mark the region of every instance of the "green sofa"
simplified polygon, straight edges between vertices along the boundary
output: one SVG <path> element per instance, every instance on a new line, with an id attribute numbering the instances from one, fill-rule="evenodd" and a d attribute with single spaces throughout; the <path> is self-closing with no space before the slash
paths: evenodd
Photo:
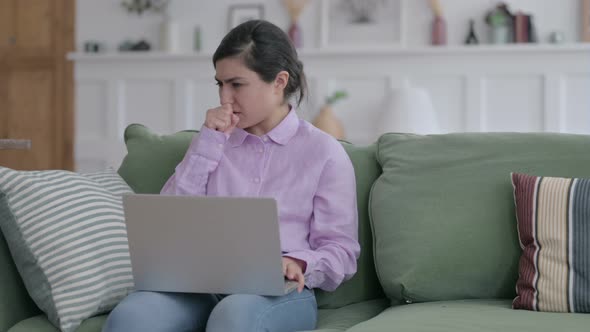
<path id="1" fill-rule="evenodd" d="M 317 291 L 319 311 L 318 331 L 380 332 L 385 331 L 588 331 L 590 324 L 590 315 L 528 312 L 510 309 L 518 274 L 519 246 L 509 172 L 519 172 L 551 176 L 590 177 L 590 135 L 491 133 L 487 134 L 456 134 L 423 136 L 404 134 L 385 134 L 373 145 L 361 147 L 342 142 L 354 165 L 356 173 L 359 216 L 359 237 L 362 248 L 358 273 L 333 293 Z M 118 172 L 137 193 L 157 193 L 184 154 L 195 131 L 187 131 L 165 136 L 156 135 L 142 125 L 130 125 L 124 134 L 128 152 Z M 4 239 L 0 235 L 0 332 L 34 332 L 57 331 L 39 311 L 27 293 L 12 260 Z M 106 315 L 86 320 L 78 331 L 85 332 L 100 331 Z"/>

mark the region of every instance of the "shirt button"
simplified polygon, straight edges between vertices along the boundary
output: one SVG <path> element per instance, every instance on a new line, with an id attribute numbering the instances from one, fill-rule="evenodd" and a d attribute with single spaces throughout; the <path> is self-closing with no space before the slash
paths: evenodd
<path id="1" fill-rule="evenodd" d="M 268 140 L 268 136 L 267 138 L 266 136 L 261 139 L 265 142 L 269 141 Z"/>
<path id="2" fill-rule="evenodd" d="M 261 178 L 258 177 L 254 178 L 254 182 L 257 183 L 261 182 L 260 181 L 260 179 Z"/>
<path id="3" fill-rule="evenodd" d="M 262 153 L 265 151 L 263 149 L 259 149 L 258 152 L 258 153 Z"/>
<path id="4" fill-rule="evenodd" d="M 219 149 L 220 148 L 223 148 L 225 146 L 222 144 L 218 144 Z"/>

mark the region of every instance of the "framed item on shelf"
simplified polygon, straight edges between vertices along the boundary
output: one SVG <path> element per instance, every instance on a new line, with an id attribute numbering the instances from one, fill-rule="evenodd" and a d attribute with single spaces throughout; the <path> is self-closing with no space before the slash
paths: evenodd
<path id="1" fill-rule="evenodd" d="M 586 42 L 590 42 L 590 0 L 581 0 L 582 2 L 582 41 Z"/>
<path id="2" fill-rule="evenodd" d="M 253 20 L 264 19 L 264 6 L 261 4 L 238 4 L 236 5 L 230 5 L 228 15 L 228 31 L 232 29 L 238 25 L 247 21 Z"/>
<path id="3" fill-rule="evenodd" d="M 321 0 L 321 34 L 320 47 L 325 48 L 367 47 L 378 48 L 384 48 L 400 46 L 404 45 L 404 18 L 405 0 Z"/>

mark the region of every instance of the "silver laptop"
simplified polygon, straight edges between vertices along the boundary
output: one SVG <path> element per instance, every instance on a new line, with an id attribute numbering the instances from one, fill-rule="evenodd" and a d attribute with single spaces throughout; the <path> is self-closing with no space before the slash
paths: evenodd
<path id="1" fill-rule="evenodd" d="M 275 199 L 263 198 L 242 198 L 149 195 L 133 194 L 124 196 L 123 201 L 134 281 L 137 290 L 222 294 L 252 294 L 272 296 L 280 296 L 295 290 L 298 283 L 287 280 L 283 277 L 277 206 Z"/>

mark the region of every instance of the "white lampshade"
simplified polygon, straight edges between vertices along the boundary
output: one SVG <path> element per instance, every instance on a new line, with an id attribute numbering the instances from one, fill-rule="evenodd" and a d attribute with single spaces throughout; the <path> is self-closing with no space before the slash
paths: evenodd
<path id="1" fill-rule="evenodd" d="M 402 133 L 429 134 L 435 134 L 440 132 L 436 114 L 429 94 L 423 89 L 418 88 L 405 84 L 403 87 L 392 90 L 379 119 L 379 134 L 391 132 Z"/>

